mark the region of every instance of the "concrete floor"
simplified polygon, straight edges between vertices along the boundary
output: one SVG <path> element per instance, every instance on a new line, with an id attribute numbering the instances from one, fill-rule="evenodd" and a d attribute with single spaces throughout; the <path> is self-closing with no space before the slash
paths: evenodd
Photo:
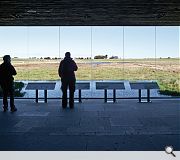
<path id="1" fill-rule="evenodd" d="M 118 100 L 118 102 L 114 104 L 107 104 L 103 103 L 103 100 L 83 100 L 83 104 L 75 104 L 75 108 L 73 110 L 68 108 L 63 110 L 61 107 L 61 102 L 57 100 L 49 100 L 47 104 L 41 103 L 37 104 L 32 100 L 15 100 L 18 111 L 14 113 L 8 112 L 0 112 L 0 150 L 3 151 L 37 151 L 44 151 L 48 150 L 61 151 L 83 151 L 87 150 L 92 151 L 152 151 L 160 151 L 164 150 L 165 146 L 170 145 L 174 147 L 174 150 L 180 150 L 180 101 L 176 99 L 177 100 L 155 100 L 151 103 L 137 103 L 137 100 Z M 0 102 L 2 105 L 2 99 Z"/>

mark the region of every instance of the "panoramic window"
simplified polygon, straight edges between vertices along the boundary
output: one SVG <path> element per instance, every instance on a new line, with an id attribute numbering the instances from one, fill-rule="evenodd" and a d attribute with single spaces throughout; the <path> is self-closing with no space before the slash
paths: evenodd
<path id="1" fill-rule="evenodd" d="M 180 95 L 179 88 L 180 83 L 179 78 L 180 69 L 179 68 L 179 27 L 162 27 L 148 26 L 140 27 L 102 26 L 71 26 L 65 27 L 61 26 L 51 27 L 40 26 L 38 27 L 0 27 L 0 51 L 1 63 L 3 55 L 8 54 L 12 57 L 12 62 L 18 73 L 15 77 L 15 82 L 22 82 L 26 85 L 28 81 L 56 81 L 58 85 L 55 91 L 50 94 L 53 97 L 59 97 L 61 93 L 59 93 L 60 87 L 60 79 L 57 72 L 60 61 L 64 58 L 65 52 L 69 51 L 77 64 L 79 69 L 76 73 L 76 77 L 77 81 L 87 81 L 91 83 L 91 89 L 85 92 L 86 97 L 103 97 L 95 90 L 95 81 L 124 81 L 127 89 L 129 81 L 157 81 L 160 87 L 160 92 L 156 91 L 151 96 L 171 96 Z M 120 97 L 126 96 L 129 97 L 138 96 L 135 94 L 130 94 L 130 90 L 124 90 L 126 91 L 116 94 Z M 26 90 L 24 97 L 30 97 L 36 94 Z"/>

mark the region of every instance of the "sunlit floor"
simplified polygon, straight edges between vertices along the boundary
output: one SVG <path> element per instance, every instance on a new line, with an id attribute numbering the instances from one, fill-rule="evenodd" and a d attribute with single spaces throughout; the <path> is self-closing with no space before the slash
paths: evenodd
<path id="1" fill-rule="evenodd" d="M 174 150 L 180 150 L 180 103 L 178 99 L 174 100 L 155 100 L 151 103 L 137 103 L 137 100 L 118 100 L 118 102 L 114 104 L 107 104 L 103 103 L 103 100 L 85 100 L 80 104 L 75 104 L 75 109 L 61 109 L 61 102 L 57 100 L 49 100 L 47 104 L 43 103 L 36 104 L 33 100 L 15 100 L 18 111 L 14 113 L 9 112 L 4 113 L 1 108 L 0 117 L 0 151 L 8 150 L 36 150 L 79 151 L 83 151 L 87 150 L 94 151 L 107 151 L 109 150 L 114 151 L 118 150 L 119 151 L 148 151 L 152 150 L 157 151 L 164 150 L 165 146 L 170 145 L 174 147 Z M 2 105 L 2 99 L 0 102 Z"/>

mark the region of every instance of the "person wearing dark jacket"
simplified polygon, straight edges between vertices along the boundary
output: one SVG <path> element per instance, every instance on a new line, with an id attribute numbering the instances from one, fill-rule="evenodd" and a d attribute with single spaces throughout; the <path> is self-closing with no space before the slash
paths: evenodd
<path id="1" fill-rule="evenodd" d="M 71 56 L 70 52 L 66 52 L 65 55 L 65 57 L 60 63 L 58 71 L 59 76 L 61 79 L 61 84 L 62 82 L 61 89 L 63 94 L 62 97 L 62 107 L 65 108 L 67 107 L 67 90 L 69 87 L 69 104 L 70 108 L 73 108 L 74 106 L 74 99 L 75 85 L 76 79 L 74 71 L 77 71 L 78 68 L 75 62 L 71 57 Z"/>
<path id="2" fill-rule="evenodd" d="M 16 75 L 17 74 L 15 68 L 12 66 L 11 61 L 11 57 L 9 55 L 5 55 L 3 58 L 3 62 L 4 61 L 0 66 L 0 85 L 2 89 L 3 93 L 3 108 L 5 113 L 8 109 L 8 101 L 7 99 L 9 93 L 10 96 L 10 103 L 11 111 L 13 112 L 17 111 L 17 109 L 14 104 L 14 80 L 13 75 Z"/>

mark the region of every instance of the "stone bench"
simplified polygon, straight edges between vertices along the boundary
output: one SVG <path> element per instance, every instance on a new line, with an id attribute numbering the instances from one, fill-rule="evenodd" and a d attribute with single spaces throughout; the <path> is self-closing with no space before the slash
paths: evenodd
<path id="1" fill-rule="evenodd" d="M 47 91 L 50 90 L 54 90 L 55 88 L 56 83 L 46 82 L 40 83 L 42 82 L 32 82 L 28 83 L 25 89 L 26 90 L 35 90 L 36 92 L 36 103 L 38 103 L 38 90 L 44 90 L 44 102 L 47 103 Z"/>
<path id="2" fill-rule="evenodd" d="M 108 99 L 107 96 L 107 90 L 113 90 L 113 101 L 115 104 L 116 100 L 116 90 L 123 90 L 125 89 L 124 82 L 96 82 L 96 89 L 99 90 L 104 90 L 104 101 L 105 103 L 109 102 L 106 100 Z"/>
<path id="3" fill-rule="evenodd" d="M 90 88 L 90 82 L 77 82 L 76 85 L 76 90 L 78 90 L 78 99 L 79 103 L 82 103 L 82 97 L 81 94 L 82 96 L 81 91 L 84 90 L 89 90 Z"/>
<path id="4" fill-rule="evenodd" d="M 157 83 L 158 82 L 131 82 L 129 83 L 131 88 L 132 89 L 139 90 L 139 100 L 140 104 L 142 102 L 151 102 L 150 99 L 150 90 L 153 89 L 159 89 L 159 87 Z M 145 90 L 143 89 L 147 90 L 147 101 L 142 101 L 141 92 L 141 90 Z"/>

